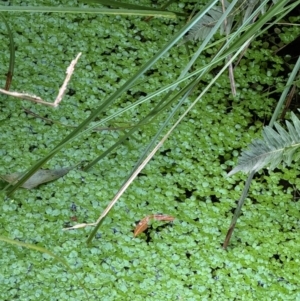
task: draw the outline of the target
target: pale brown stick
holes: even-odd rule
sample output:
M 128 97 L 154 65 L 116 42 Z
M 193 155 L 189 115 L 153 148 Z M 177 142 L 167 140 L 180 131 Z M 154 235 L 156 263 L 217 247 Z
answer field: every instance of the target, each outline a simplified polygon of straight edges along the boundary
M 57 107 L 61 101 L 65 92 L 66 91 L 68 82 L 69 82 L 74 71 L 74 68 L 77 63 L 79 58 L 81 55 L 81 53 L 79 53 L 76 58 L 72 61 L 66 72 L 67 74 L 63 84 L 60 89 L 57 97 L 53 103 L 48 102 L 35 95 L 31 95 L 26 93 L 12 92 L 2 89 L 0 89 L 0 93 L 5 94 L 10 96 L 27 100 L 37 103 L 54 107 Z

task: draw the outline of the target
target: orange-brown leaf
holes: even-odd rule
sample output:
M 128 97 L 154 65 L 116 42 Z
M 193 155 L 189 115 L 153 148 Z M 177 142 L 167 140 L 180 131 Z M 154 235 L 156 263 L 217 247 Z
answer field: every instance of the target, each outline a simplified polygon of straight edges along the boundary
M 140 221 L 137 225 L 134 231 L 134 237 L 135 237 L 146 230 L 148 228 L 148 224 L 150 219 L 153 219 L 161 221 L 173 221 L 175 218 L 171 216 L 162 214 L 154 214 L 156 215 L 151 215 L 147 216 Z
M 134 231 L 134 237 L 135 237 L 146 230 L 148 226 L 149 218 L 149 216 L 147 216 L 138 223 Z
M 167 221 L 173 221 L 175 218 L 171 216 L 162 214 L 154 214 L 156 215 L 152 215 L 152 218 L 156 220 Z

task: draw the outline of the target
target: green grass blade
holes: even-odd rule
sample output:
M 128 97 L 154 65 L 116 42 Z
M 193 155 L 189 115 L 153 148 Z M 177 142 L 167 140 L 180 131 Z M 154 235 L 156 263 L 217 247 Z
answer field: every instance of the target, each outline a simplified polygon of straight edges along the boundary
M 123 93 L 127 91 L 143 74 L 150 68 L 166 53 L 176 44 L 193 25 L 197 23 L 197 22 L 218 0 L 213 0 L 208 4 L 206 5 L 203 11 L 199 12 L 191 22 L 183 27 L 170 41 L 167 45 L 162 48 L 155 56 L 142 66 L 140 70 L 135 73 L 129 80 L 115 92 L 103 102 L 103 104 L 93 111 L 90 116 L 86 119 L 75 129 L 66 137 L 46 156 L 40 160 L 29 169 L 27 173 L 14 185 L 10 187 L 8 186 L 4 188 L 8 196 L 11 196 L 16 190 L 21 185 L 59 151 L 76 136 L 92 121 L 101 113 L 111 104 Z
M 186 99 L 196 86 L 199 82 L 199 80 L 193 80 L 193 81 L 189 83 L 186 87 L 182 89 L 173 97 L 174 100 L 182 98 L 169 114 L 162 125 L 157 132 L 145 149 L 143 153 L 142 153 L 140 157 L 128 178 L 129 179 L 130 177 L 135 171 L 144 159 L 150 150 L 153 148 L 159 137 L 168 125 L 172 119 L 178 111 Z M 174 101 L 172 100 L 169 102 L 171 103 Z M 170 96 L 168 95 L 167 94 L 166 98 Z
M 25 248 L 34 250 L 39 252 L 44 253 L 52 257 L 58 262 L 62 264 L 67 270 L 72 271 L 72 269 L 65 260 L 60 257 L 56 255 L 50 251 L 42 247 L 36 245 L 25 243 L 2 236 L 0 236 L 0 241 L 3 241 L 7 243 L 16 245 L 21 247 L 25 247 Z
M 202 52 L 207 46 L 209 42 L 210 41 L 211 41 L 214 35 L 218 30 L 231 11 L 234 7 L 238 0 L 234 0 L 227 9 L 224 13 L 220 19 L 210 31 L 208 35 L 206 37 L 201 44 L 199 48 L 193 56 L 192 58 L 183 71 L 179 79 L 185 75 L 190 69 L 191 67 L 198 58 Z M 212 63 L 207 66 L 203 69 L 203 73 L 202 74 L 209 71 L 212 66 L 214 65 L 213 63 L 218 56 L 221 55 L 222 51 L 219 51 L 217 55 L 212 61 Z
M 110 0 L 80 0 L 79 2 L 85 3 L 100 4 L 106 6 L 114 7 L 119 8 L 125 8 L 129 10 L 143 10 L 158 11 L 162 11 L 164 10 L 166 6 L 171 5 L 169 4 L 175 1 L 170 1 L 161 8 L 163 9 L 157 9 L 150 7 L 137 5 L 135 4 L 126 3 Z M 184 13 L 172 12 L 178 16 L 187 16 Z
M 298 59 L 290 75 L 285 88 L 283 92 L 282 93 L 277 105 L 273 114 L 270 122 L 269 125 L 272 126 L 277 118 L 283 106 L 289 91 L 300 69 L 300 57 L 298 57 Z
M 7 78 L 4 90 L 9 90 L 14 72 L 15 60 L 15 45 L 14 43 L 13 34 L 10 28 L 9 24 L 6 19 L 2 12 L 1 14 L 0 12 L 1 19 L 2 18 L 7 29 L 8 34 L 9 38 L 10 46 L 9 44 L 10 54 L 9 66 L 7 74 Z
M 112 151 L 120 145 L 129 137 L 134 134 L 134 132 L 141 129 L 145 124 L 149 124 L 149 122 L 152 122 L 165 110 L 178 98 L 186 92 L 186 88 L 179 91 L 175 97 L 166 103 L 167 98 L 164 98 L 147 116 L 136 125 L 127 133 L 120 138 L 119 138 L 117 142 L 90 163 L 84 167 L 83 171 L 88 171 L 94 165 L 106 156 Z M 149 144 L 146 149 L 142 154 L 139 159 L 132 171 L 128 177 L 125 181 L 126 182 L 134 172 L 146 155 L 153 145 L 157 140 L 157 138 L 165 127 L 166 121 L 163 126 L 159 129 L 155 136 Z M 182 102 L 181 102 L 179 107 L 176 105 L 177 110 L 181 106 Z M 169 117 L 166 119 L 169 120 Z
M 35 245 L 27 243 L 25 243 L 15 240 L 2 236 L 0 236 L 0 240 L 9 244 L 15 245 L 36 251 L 46 254 L 50 256 L 56 261 L 61 264 L 71 273 L 77 278 L 78 278 L 80 287 L 83 289 L 88 301 L 88 295 L 86 289 L 76 274 L 70 266 L 64 259 L 53 253 L 45 248 Z
M 292 4 L 286 7 L 283 7 L 291 1 L 286 0 L 282 1 L 278 1 L 275 5 L 270 8 L 270 10 L 263 15 L 251 26 L 241 35 L 240 34 L 243 30 L 244 26 L 245 26 L 253 19 L 255 15 L 257 15 L 262 7 L 268 2 L 265 0 L 252 14 L 248 19 L 230 38 L 229 42 L 235 40 L 233 39 L 238 38 L 234 43 L 230 45 L 226 52 L 222 57 L 226 57 L 233 53 L 237 49 L 246 41 L 250 39 L 251 37 L 255 37 L 260 35 L 264 32 L 271 26 L 284 16 L 295 7 L 300 4 L 300 0 L 299 0 Z M 270 24 L 262 29 L 269 21 L 272 24 Z M 272 20 L 275 16 L 277 19 Z
M 179 109 L 183 103 L 185 99 L 191 92 L 195 86 L 199 81 L 202 75 L 203 75 L 211 69 L 214 64 L 212 60 L 212 63 L 205 67 L 201 71 L 201 76 L 195 81 L 191 83 L 188 87 L 189 92 L 182 91 L 182 94 L 186 94 L 175 108 L 169 115 L 164 123 L 158 131 L 143 153 L 140 157 L 134 168 L 132 174 L 140 164 L 146 155 L 153 146 L 159 136 L 163 131 L 168 124 L 171 119 L 176 113 Z M 226 18 L 236 4 L 238 0 L 234 0 L 231 4 L 221 18 L 207 36 L 201 44 L 201 45 L 190 61 L 186 66 L 179 77 L 178 81 L 185 76 L 207 45 Z M 176 85 L 172 88 L 174 89 L 178 86 Z M 170 93 L 166 96 L 166 97 L 170 97 Z M 181 95 L 181 93 L 177 96 Z
M 47 7 L 39 6 L 35 7 L 25 6 L 0 6 L 0 11 L 12 12 L 43 13 L 47 12 L 58 13 L 85 13 L 94 14 L 117 15 L 130 15 L 147 16 L 151 16 L 169 18 L 176 18 L 176 14 L 171 12 L 164 11 L 150 10 L 137 10 L 115 9 L 109 9 L 105 8 L 101 9 L 95 8 L 85 8 L 63 7 Z
M 172 132 L 177 126 L 181 121 L 203 96 L 213 84 L 232 62 L 243 49 L 243 47 L 241 47 L 238 52 L 234 54 L 230 60 L 228 60 L 224 66 L 219 72 L 216 76 L 205 88 L 202 92 L 196 99 L 180 117 L 168 132 L 162 139 L 164 141 L 169 137 Z M 91 243 L 91 242 L 93 238 L 96 234 L 103 220 L 107 213 L 102 218 L 102 214 L 97 223 L 91 234 L 89 236 L 87 242 L 87 244 Z M 137 166 L 129 177 L 130 178 L 132 178 L 133 174 L 142 166 Z M 127 183 L 127 181 L 126 180 L 121 189 L 123 189 Z M 243 46 L 245 46 L 248 42 L 248 41 L 245 42 Z M 114 202 L 117 200 L 115 195 Z M 201 74 L 198 79 L 200 80 L 201 78 Z M 187 88 L 192 88 L 193 86 L 192 84 L 192 86 Z M 178 110 L 175 107 L 176 111 Z M 187 92 L 189 93 L 189 89 Z

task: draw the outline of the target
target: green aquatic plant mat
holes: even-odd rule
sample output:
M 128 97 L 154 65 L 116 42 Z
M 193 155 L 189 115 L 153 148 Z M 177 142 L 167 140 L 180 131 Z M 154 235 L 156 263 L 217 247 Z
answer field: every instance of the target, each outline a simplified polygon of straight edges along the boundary
M 71 273 L 77 277 L 79 285 L 84 291 L 86 299 L 87 301 L 89 297 L 87 291 L 85 287 L 81 282 L 80 280 L 74 271 L 67 262 L 61 257 L 55 254 L 47 249 L 43 247 L 27 243 L 26 243 L 12 239 L 2 236 L 0 236 L 0 241 L 2 241 L 9 244 L 14 245 L 28 249 L 29 249 L 42 253 L 46 254 L 53 258 L 56 262 L 60 263 L 69 273 Z M 29 294 L 30 296 L 30 292 L 28 292 Z
M 216 0 L 210 3 L 205 7 L 203 11 L 196 16 L 193 21 L 183 27 L 161 50 L 146 63 L 128 80 L 116 91 L 109 97 L 103 101 L 102 105 L 95 109 L 88 118 L 84 121 L 73 131 L 67 136 L 46 156 L 34 165 L 19 181 L 19 182 L 11 187 L 6 187 L 8 195 L 12 195 L 13 192 L 21 185 L 44 164 L 58 152 L 68 143 L 77 138 L 78 134 L 84 130 L 92 121 L 110 105 L 123 93 L 127 91 L 136 81 L 140 79 L 143 74 L 149 69 L 182 38 L 182 37 L 206 12 L 206 10 L 209 10 L 211 6 L 213 6 Z

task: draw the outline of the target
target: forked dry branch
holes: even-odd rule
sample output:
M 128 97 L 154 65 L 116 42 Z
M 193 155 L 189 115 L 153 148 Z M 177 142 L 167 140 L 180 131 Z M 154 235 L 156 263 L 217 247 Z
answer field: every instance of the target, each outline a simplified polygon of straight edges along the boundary
M 37 103 L 54 107 L 57 107 L 61 101 L 67 88 L 68 82 L 69 82 L 74 71 L 75 66 L 77 63 L 82 53 L 80 52 L 77 56 L 71 63 L 69 67 L 67 68 L 66 73 L 67 74 L 63 84 L 59 90 L 59 92 L 54 102 L 53 103 L 45 101 L 39 97 L 35 95 L 31 95 L 26 93 L 12 92 L 2 89 L 0 89 L 0 93 L 14 97 L 22 99 L 31 101 Z

